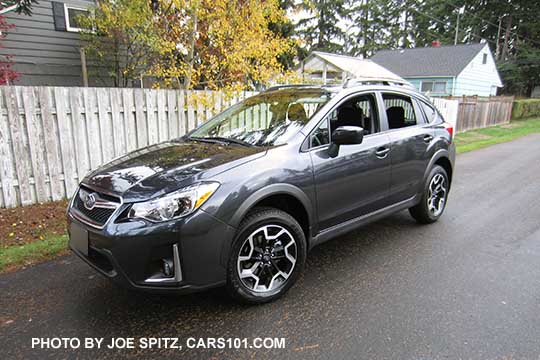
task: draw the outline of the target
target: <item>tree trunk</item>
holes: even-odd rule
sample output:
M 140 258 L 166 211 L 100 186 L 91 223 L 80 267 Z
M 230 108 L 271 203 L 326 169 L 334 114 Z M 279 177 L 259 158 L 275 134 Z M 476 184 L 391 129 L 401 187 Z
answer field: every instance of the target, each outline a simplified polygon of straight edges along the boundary
M 325 23 L 324 16 L 324 9 L 321 9 L 321 11 L 319 15 L 318 24 L 319 33 L 318 36 L 318 42 L 317 46 L 319 50 L 325 49 L 324 48 Z

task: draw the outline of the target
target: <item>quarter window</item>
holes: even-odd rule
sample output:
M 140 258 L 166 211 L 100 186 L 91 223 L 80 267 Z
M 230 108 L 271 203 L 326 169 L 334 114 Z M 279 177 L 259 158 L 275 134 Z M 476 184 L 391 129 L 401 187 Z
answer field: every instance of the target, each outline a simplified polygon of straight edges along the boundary
M 425 114 L 427 123 L 431 123 L 435 120 L 437 115 L 437 111 L 431 106 L 422 101 L 417 101 L 419 102 Z
M 388 121 L 389 129 L 395 129 L 417 125 L 417 119 L 412 101 L 410 97 L 403 95 L 383 93 L 383 98 Z
M 328 125 L 328 118 L 325 118 L 319 125 L 311 135 L 310 140 L 310 145 L 311 147 L 315 147 L 328 144 L 330 143 L 330 135 Z

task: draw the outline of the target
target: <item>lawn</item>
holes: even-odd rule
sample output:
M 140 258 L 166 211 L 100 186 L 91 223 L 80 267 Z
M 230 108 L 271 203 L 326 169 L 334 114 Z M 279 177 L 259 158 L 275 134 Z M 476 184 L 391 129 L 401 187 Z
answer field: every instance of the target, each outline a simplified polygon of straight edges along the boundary
M 59 255 L 67 253 L 67 235 L 47 235 L 41 240 L 17 246 L 12 246 L 4 248 L 0 248 L 0 273 L 18 269 L 30 265 L 46 261 Z
M 16 270 L 24 267 L 51 259 L 60 255 L 68 253 L 67 246 L 67 239 L 65 225 L 65 210 L 67 205 L 66 201 L 61 201 L 9 209 L 0 209 L 0 273 Z M 455 141 L 458 153 L 463 153 L 499 143 L 509 141 L 533 133 L 540 133 L 540 119 L 514 121 L 509 124 L 460 133 L 455 136 Z
M 464 132 L 462 133 L 456 134 L 455 139 L 457 153 L 462 153 L 482 148 L 499 143 L 510 141 L 517 138 L 534 133 L 540 133 L 540 118 L 538 119 L 534 119 L 514 121 L 508 124 Z
M 0 209 L 0 273 L 14 270 L 50 259 L 67 252 L 66 219 L 65 213 L 67 205 L 66 200 L 47 203 L 7 209 Z

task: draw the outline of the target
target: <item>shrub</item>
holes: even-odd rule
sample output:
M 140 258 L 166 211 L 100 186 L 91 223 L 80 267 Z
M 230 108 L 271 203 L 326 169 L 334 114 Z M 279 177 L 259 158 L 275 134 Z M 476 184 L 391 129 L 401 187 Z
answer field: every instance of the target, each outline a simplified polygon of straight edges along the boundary
M 512 111 L 512 120 L 525 119 L 535 117 L 540 117 L 540 99 L 521 99 L 519 100 L 515 100 L 513 104 Z

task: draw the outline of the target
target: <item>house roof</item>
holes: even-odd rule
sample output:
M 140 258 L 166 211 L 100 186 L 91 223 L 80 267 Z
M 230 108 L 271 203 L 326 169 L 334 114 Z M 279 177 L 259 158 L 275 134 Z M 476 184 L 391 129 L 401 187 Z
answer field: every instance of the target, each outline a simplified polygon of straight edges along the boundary
M 388 50 L 381 50 L 371 57 L 374 62 L 398 74 L 403 77 L 430 76 L 458 76 L 462 71 L 487 44 L 483 43 L 478 43 L 474 44 L 466 44 L 451 46 L 429 47 L 419 48 Z
M 370 60 L 360 58 L 317 51 L 313 51 L 304 63 L 308 64 L 310 59 L 317 57 L 341 70 L 349 73 L 356 78 L 379 78 L 383 79 L 405 81 L 400 76 L 394 73 Z

